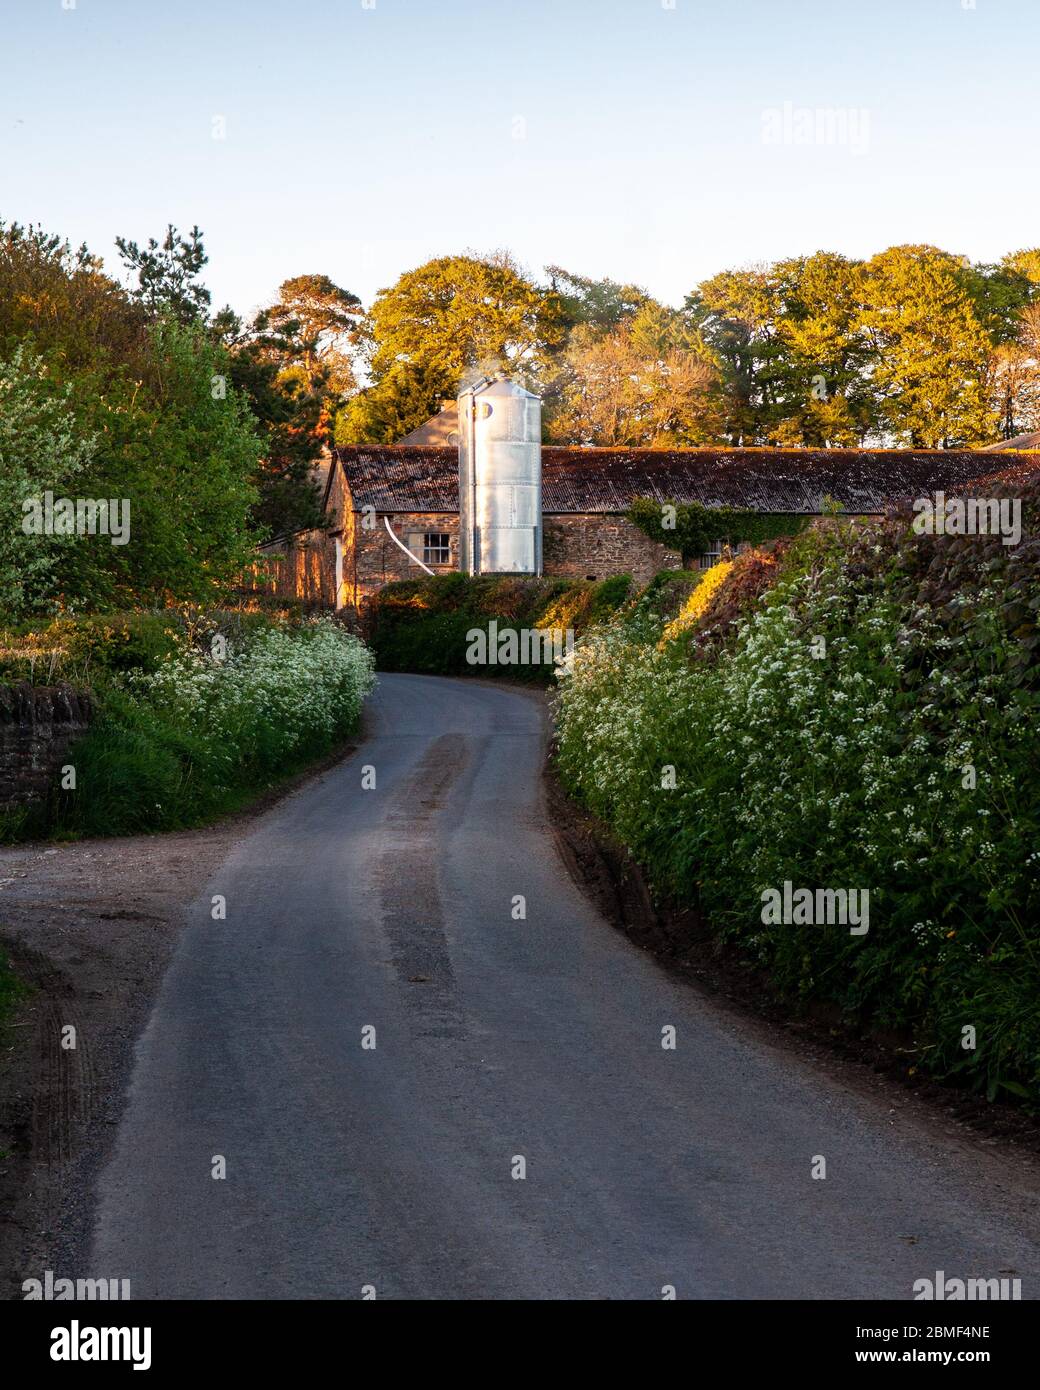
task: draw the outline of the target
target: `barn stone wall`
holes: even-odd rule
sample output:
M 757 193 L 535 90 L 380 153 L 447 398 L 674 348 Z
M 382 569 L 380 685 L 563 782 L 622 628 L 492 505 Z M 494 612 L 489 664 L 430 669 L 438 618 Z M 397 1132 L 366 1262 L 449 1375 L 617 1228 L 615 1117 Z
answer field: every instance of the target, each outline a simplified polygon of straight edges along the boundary
M 349 592 L 347 601 L 357 605 L 388 583 L 404 579 L 425 578 L 424 571 L 419 565 L 411 562 L 387 533 L 383 514 L 378 514 L 367 528 L 356 513 L 352 533 L 356 544 L 344 547 L 344 585 Z M 389 519 L 395 533 L 404 544 L 409 545 L 409 537 L 419 537 L 428 532 L 446 534 L 450 537 L 450 564 L 428 566 L 438 574 L 455 572 L 458 568 L 459 519 L 457 514 L 415 512 L 392 514 Z M 351 563 L 351 550 L 356 564 L 356 570 Z
M 602 580 L 623 572 L 632 574 L 636 584 L 642 587 L 661 569 L 682 567 L 681 556 L 648 537 L 623 515 L 598 514 L 548 514 L 543 517 L 543 568 L 546 575 Z

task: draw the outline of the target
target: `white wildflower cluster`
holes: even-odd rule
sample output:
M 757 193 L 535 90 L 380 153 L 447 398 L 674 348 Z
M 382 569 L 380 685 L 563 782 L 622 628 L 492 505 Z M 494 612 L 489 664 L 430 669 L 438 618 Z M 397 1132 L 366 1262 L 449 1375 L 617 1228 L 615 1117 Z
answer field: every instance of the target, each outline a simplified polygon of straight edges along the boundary
M 1030 737 L 1026 721 L 1017 717 L 1003 665 L 991 671 L 965 669 L 934 612 L 919 608 L 900 611 L 888 591 L 853 595 L 838 556 L 829 567 L 779 586 L 739 629 L 734 647 L 714 662 L 684 662 L 619 624 L 586 634 L 556 700 L 561 769 L 591 807 L 646 858 L 667 861 L 698 883 L 702 872 L 718 889 L 712 911 L 744 920 L 741 896 L 749 884 L 833 881 L 837 870 L 889 888 L 893 913 L 911 913 L 919 886 L 971 877 L 981 898 L 1008 879 L 1008 856 L 1019 839 L 1014 778 L 1016 747 Z M 922 948 L 940 938 L 928 923 L 907 935 Z M 1037 872 L 1018 857 L 1013 872 Z M 825 636 L 824 659 L 810 639 Z
M 138 693 L 170 706 L 232 762 L 244 756 L 258 738 L 277 739 L 281 757 L 316 740 L 348 731 L 356 724 L 364 699 L 374 685 L 373 656 L 365 645 L 332 620 L 322 619 L 295 630 L 266 629 L 220 659 L 193 649 L 133 682 Z

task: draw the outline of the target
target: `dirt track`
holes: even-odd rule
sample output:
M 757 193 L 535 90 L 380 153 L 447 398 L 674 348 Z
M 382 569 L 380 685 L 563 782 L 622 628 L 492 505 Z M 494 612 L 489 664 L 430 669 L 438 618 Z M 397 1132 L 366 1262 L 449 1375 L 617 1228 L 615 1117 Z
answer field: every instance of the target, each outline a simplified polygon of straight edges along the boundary
M 33 992 L 10 1032 L 0 1073 L 0 1152 L 9 1154 L 0 1164 L 0 1296 L 21 1297 L 21 1281 L 54 1266 L 68 1233 L 81 1222 L 77 1166 L 95 1163 L 116 1120 L 131 1044 L 149 1010 L 178 933 L 177 912 L 243 833 L 242 822 L 174 835 L 0 850 L 0 944 Z M 61 1030 L 68 1024 L 76 1028 L 75 1050 L 61 1049 Z

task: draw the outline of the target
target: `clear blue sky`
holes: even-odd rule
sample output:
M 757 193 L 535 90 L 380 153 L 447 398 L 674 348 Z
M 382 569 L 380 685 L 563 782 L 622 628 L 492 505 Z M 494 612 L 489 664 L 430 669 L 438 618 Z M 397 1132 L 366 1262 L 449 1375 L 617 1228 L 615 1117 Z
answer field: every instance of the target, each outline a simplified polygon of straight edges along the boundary
M 74 0 L 3 1 L 0 64 L 0 215 L 85 240 L 114 270 L 117 233 L 141 240 L 172 222 L 203 227 L 215 306 L 228 301 L 242 313 L 269 301 L 282 278 L 321 271 L 365 298 L 432 254 L 508 247 L 534 272 L 551 261 L 583 273 L 636 282 L 674 304 L 699 280 L 723 268 L 824 248 L 861 256 L 895 243 L 925 240 L 979 260 L 1040 242 L 1040 113 L 1034 64 L 1040 45 L 1040 0 L 897 0 L 673 0 L 553 0 L 337 0 Z M 794 120 L 821 107 L 868 113 L 869 145 L 796 143 Z M 781 113 L 789 102 L 788 143 L 764 143 L 769 110 Z M 226 140 L 212 139 L 215 116 L 226 120 Z

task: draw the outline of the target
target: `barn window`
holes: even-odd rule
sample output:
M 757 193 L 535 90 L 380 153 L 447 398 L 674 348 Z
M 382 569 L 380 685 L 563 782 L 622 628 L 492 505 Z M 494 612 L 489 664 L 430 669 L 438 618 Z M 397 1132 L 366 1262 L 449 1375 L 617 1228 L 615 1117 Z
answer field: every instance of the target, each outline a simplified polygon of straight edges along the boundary
M 707 551 L 696 557 L 696 569 L 701 570 L 706 570 L 712 567 L 720 561 L 725 542 L 720 539 L 713 542 Z
M 423 537 L 423 562 L 429 565 L 445 565 L 450 563 L 450 535 L 446 533 L 425 533 Z

